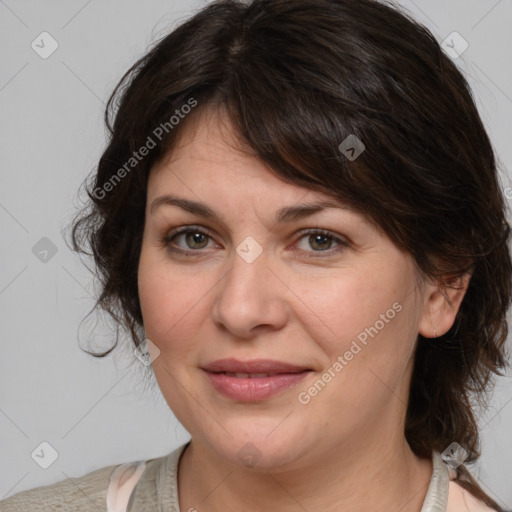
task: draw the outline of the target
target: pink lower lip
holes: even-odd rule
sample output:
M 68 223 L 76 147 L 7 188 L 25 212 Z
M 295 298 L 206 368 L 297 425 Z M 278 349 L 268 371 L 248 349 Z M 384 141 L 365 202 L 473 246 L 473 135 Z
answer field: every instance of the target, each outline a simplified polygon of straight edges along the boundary
M 285 374 L 277 374 L 269 377 L 243 378 L 232 377 L 222 373 L 216 373 L 205 371 L 205 372 L 214 388 L 220 393 L 232 399 L 249 402 L 260 401 L 267 399 L 275 395 L 284 390 L 292 387 L 305 377 L 311 371 L 305 371 L 297 373 Z

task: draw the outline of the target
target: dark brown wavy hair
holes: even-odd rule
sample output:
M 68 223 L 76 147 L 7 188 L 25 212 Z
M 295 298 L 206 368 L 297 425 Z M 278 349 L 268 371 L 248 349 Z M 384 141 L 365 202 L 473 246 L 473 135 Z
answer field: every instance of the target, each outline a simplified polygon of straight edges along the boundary
M 494 152 L 465 78 L 440 47 L 433 34 L 397 7 L 372 0 L 220 0 L 209 4 L 160 40 L 125 73 L 108 101 L 105 116 L 109 139 L 96 171 L 84 182 L 89 200 L 73 220 L 71 249 L 92 256 L 102 288 L 95 307 L 110 314 L 118 326 L 115 346 L 95 357 L 107 355 L 117 344 L 120 326 L 130 334 L 136 347 L 142 342 L 142 315 L 138 297 L 137 272 L 144 225 L 148 175 L 155 162 L 167 152 L 188 121 L 210 107 L 227 111 L 240 140 L 281 179 L 329 194 L 357 209 L 385 231 L 392 241 L 411 254 L 421 272 L 449 287 L 468 271 L 473 275 L 452 329 L 435 340 L 418 336 L 404 435 L 415 454 L 428 459 L 434 450 L 442 452 L 454 441 L 468 452 L 467 462 L 474 462 L 480 455 L 478 428 L 472 404 L 483 403 L 493 374 L 502 375 L 508 358 L 504 351 L 507 329 L 506 315 L 511 299 L 511 261 L 508 243 L 510 233 Z M 458 483 L 490 506 L 502 510 L 479 486 L 464 465 L 458 467 Z M 338 146 L 350 135 L 358 136 L 366 150 L 355 160 L 348 159 Z

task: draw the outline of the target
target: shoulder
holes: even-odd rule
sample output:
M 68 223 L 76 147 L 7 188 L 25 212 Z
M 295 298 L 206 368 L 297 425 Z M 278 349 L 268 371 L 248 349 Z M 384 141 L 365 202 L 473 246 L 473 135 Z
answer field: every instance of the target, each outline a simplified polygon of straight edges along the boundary
M 186 448 L 190 443 L 190 441 L 177 448 L 167 455 L 153 459 L 147 461 L 144 470 L 130 495 L 126 510 L 130 511 L 147 510 L 179 510 L 178 489 L 177 475 L 180 457 Z
M 0 512 L 47 512 L 51 510 L 66 510 L 66 512 L 93 512 L 126 510 L 127 502 L 151 502 L 158 499 L 173 506 L 177 503 L 177 471 L 180 455 L 189 443 L 180 446 L 167 455 L 142 461 L 129 462 L 101 468 L 76 478 L 69 478 L 53 484 L 20 492 L 0 501 Z M 134 510 L 145 510 L 144 506 Z
M 468 491 L 461 486 L 454 480 L 450 480 L 449 484 L 449 488 L 447 508 L 447 512 L 496 512 L 495 509 L 489 507 L 483 502 L 475 497 Z
M 482 501 L 474 496 L 459 483 L 459 478 L 464 474 L 455 469 L 443 460 L 441 453 L 433 451 L 432 457 L 433 469 L 431 480 L 427 491 L 421 512 L 496 512 L 496 510 L 488 506 Z M 471 482 L 472 477 L 469 474 Z
M 80 477 L 66 479 L 50 485 L 35 488 L 20 492 L 0 501 L 0 512 L 46 512 L 50 510 L 83 511 L 81 512 L 106 510 L 106 495 L 111 475 L 119 465 L 113 465 L 95 470 Z

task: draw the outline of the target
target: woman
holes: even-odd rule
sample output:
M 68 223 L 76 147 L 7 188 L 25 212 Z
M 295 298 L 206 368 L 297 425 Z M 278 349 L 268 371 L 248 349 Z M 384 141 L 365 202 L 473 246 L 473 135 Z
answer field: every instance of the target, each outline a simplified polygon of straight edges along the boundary
M 209 5 L 162 40 L 127 72 L 109 100 L 106 121 L 112 136 L 89 187 L 90 209 L 73 224 L 73 249 L 93 253 L 104 288 L 97 303 L 131 332 L 135 346 L 147 348 L 157 383 L 170 408 L 192 436 L 188 443 L 160 458 L 103 468 L 74 480 L 20 493 L 0 503 L 1 511 L 70 508 L 113 511 L 348 510 L 446 512 L 503 510 L 477 484 L 464 465 L 479 457 L 479 436 L 470 400 L 483 396 L 491 376 L 505 367 L 506 313 L 510 303 L 511 261 L 507 244 L 509 233 L 493 150 L 464 78 L 427 30 L 395 9 L 373 0 L 222 0 Z M 108 118 L 119 95 L 113 122 Z

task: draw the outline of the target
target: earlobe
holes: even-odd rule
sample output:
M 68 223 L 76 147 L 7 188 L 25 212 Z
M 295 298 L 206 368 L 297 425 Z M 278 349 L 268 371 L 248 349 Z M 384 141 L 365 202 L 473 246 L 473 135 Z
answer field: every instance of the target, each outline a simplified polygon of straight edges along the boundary
M 419 326 L 419 334 L 427 338 L 436 338 L 448 332 L 455 320 L 456 316 L 466 292 L 471 278 L 471 273 L 464 273 L 464 274 L 448 282 L 434 284 L 427 286 L 425 290 L 426 295 L 424 311 Z

